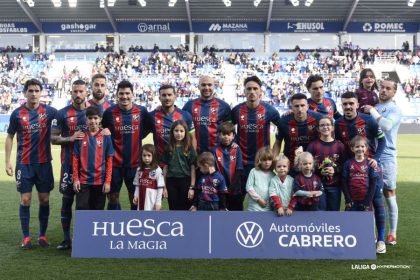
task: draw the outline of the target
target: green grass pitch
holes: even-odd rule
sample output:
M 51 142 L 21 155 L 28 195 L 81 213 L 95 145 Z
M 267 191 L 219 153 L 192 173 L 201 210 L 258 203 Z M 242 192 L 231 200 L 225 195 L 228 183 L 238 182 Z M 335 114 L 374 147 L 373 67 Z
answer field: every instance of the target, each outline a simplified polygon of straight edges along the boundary
M 49 249 L 44 249 L 34 245 L 31 250 L 24 251 L 20 250 L 21 232 L 18 217 L 18 207 L 19 195 L 16 191 L 14 179 L 6 175 L 4 168 L 4 149 L 5 133 L 0 138 L 1 153 L 0 170 L 0 267 L 1 279 L 167 279 L 279 279 L 287 277 L 291 279 L 420 279 L 420 187 L 420 147 L 420 135 L 399 135 L 398 201 L 399 209 L 398 242 L 396 246 L 388 246 L 386 254 L 379 256 L 375 261 L 297 260 L 180 260 L 158 259 L 72 259 L 69 251 L 63 252 L 54 249 L 62 240 L 60 216 L 61 197 L 57 189 L 57 182 L 59 175 L 59 146 L 53 146 L 54 161 L 53 161 L 56 183 L 56 187 L 51 194 L 51 211 L 49 227 L 47 233 L 52 245 Z M 36 242 L 36 235 L 38 228 L 38 221 L 37 217 L 38 207 L 36 192 L 35 191 L 31 209 L 31 232 Z M 399 268 L 355 269 L 356 265 L 373 265 L 409 265 L 408 269 Z M 128 201 L 126 191 L 121 194 L 124 209 L 128 209 Z M 15 162 L 15 153 L 12 153 L 12 162 Z M 17 147 L 14 142 L 14 152 Z M 150 142 L 150 137 L 145 141 Z

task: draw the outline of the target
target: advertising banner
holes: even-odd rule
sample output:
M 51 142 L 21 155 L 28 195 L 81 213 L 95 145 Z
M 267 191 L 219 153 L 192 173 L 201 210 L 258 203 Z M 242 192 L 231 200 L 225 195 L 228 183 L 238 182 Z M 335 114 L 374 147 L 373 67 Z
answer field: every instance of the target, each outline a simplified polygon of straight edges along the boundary
M 117 25 L 118 32 L 123 33 L 189 33 L 189 27 L 188 22 L 118 22 Z
M 0 34 L 25 34 L 38 33 L 38 30 L 34 24 L 30 22 L 0 22 Z
M 261 33 L 265 31 L 265 23 L 261 22 L 248 22 L 250 23 L 242 22 L 193 22 L 193 31 L 196 33 Z
M 350 33 L 415 33 L 419 31 L 419 24 L 415 22 L 350 22 L 348 26 L 346 31 Z
M 299 21 L 277 22 L 273 21 L 270 25 L 270 32 L 276 33 L 336 33 L 340 31 L 343 25 L 343 22 L 334 22 L 312 21 Z
M 212 258 L 235 259 L 249 258 L 274 259 L 375 259 L 374 225 L 372 212 L 297 212 L 289 217 L 277 217 L 273 212 L 238 212 L 206 211 L 198 212 L 176 211 L 147 212 L 141 211 L 76 211 L 75 218 L 73 247 L 72 256 L 83 258 L 175 258 L 208 259 Z
M 103 33 L 113 33 L 112 25 L 108 22 L 46 22 L 42 24 L 43 31 L 46 33 Z

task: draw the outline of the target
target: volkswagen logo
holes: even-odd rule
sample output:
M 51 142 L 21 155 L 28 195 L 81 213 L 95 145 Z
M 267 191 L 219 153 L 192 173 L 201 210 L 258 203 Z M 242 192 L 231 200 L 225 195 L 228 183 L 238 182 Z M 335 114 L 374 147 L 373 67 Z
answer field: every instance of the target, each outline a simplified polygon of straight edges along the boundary
M 248 221 L 247 221 L 238 226 L 237 230 L 236 231 L 236 238 L 239 244 L 244 247 L 247 248 L 252 248 L 256 247 L 262 242 L 263 238 L 263 231 L 261 227 L 261 226 L 254 222 Z

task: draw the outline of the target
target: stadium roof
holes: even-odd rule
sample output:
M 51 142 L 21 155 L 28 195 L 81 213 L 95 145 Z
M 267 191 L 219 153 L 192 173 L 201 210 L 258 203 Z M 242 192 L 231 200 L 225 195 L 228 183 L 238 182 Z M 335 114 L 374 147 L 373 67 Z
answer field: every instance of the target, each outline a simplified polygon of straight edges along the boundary
M 70 8 L 67 0 L 62 0 L 62 7 L 55 8 L 51 0 L 1 0 L 0 21 L 4 22 L 11 21 L 15 22 L 30 21 L 41 23 L 59 21 L 109 21 L 113 22 L 126 21 L 187 21 L 191 22 L 200 21 L 213 21 L 217 20 L 241 22 L 259 21 L 260 22 L 288 20 L 316 20 L 345 22 L 349 20 L 354 21 L 387 21 L 410 22 L 420 22 L 420 0 L 412 7 L 407 6 L 407 0 L 314 0 L 310 7 L 304 6 L 305 0 L 300 0 L 300 6 L 294 7 L 289 0 L 262 0 L 256 8 L 253 0 L 231 0 L 231 7 L 226 7 L 222 0 L 178 0 L 174 7 L 168 7 L 168 0 L 145 0 L 147 4 L 144 8 L 135 0 L 117 0 L 114 7 L 99 8 L 100 0 L 78 0 L 77 8 Z M 35 5 L 29 8 L 28 2 L 34 1 Z

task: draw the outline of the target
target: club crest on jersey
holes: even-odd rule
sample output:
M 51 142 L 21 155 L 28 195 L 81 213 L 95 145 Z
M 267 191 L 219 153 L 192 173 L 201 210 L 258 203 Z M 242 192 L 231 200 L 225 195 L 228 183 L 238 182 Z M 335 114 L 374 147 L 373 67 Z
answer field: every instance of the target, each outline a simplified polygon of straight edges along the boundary
M 134 121 L 138 121 L 140 119 L 140 115 L 136 114 L 135 113 L 132 117 Z
M 39 119 L 42 119 L 40 120 L 45 119 L 46 115 L 45 113 L 41 113 L 40 115 L 39 113 Z
M 218 179 L 213 179 L 212 182 L 214 186 L 218 186 L 220 184 L 220 180 Z
M 51 125 L 53 126 L 57 126 L 57 119 L 53 119 Z
M 365 170 L 369 167 L 365 165 L 364 165 L 362 166 L 361 167 L 362 171 L 367 171 Z
M 198 112 L 198 108 L 194 108 L 194 111 L 195 113 Z
M 70 122 L 72 122 L 73 123 L 75 119 L 74 117 L 70 117 Z
M 245 115 L 240 115 L 240 119 L 243 120 L 245 119 Z
M 221 157 L 217 157 L 217 161 L 221 162 L 222 160 L 222 158 Z
M 357 130 L 358 134 L 361 134 L 359 135 L 364 134 L 365 130 L 365 128 L 358 128 Z
M 120 122 L 120 118 L 118 117 L 116 117 L 115 121 L 118 122 Z
M 161 123 L 161 120 L 159 120 L 155 121 L 159 124 Z
M 383 113 L 386 112 L 387 108 L 383 107 L 385 108 L 382 108 L 381 112 Z
M 230 160 L 232 161 L 236 160 L 236 157 L 234 156 L 230 156 Z
M 97 144 L 97 146 L 101 146 L 103 143 L 103 141 L 98 139 L 96 142 Z
M 217 109 L 215 108 L 211 108 L 210 111 L 212 114 L 216 113 L 217 111 Z
M 87 142 L 85 141 L 83 141 L 83 146 L 87 146 Z
M 290 130 L 291 134 L 295 134 L 296 133 L 296 129 L 295 128 L 291 128 Z
M 265 119 L 265 115 L 263 114 L 257 114 L 257 118 L 260 120 L 264 120 Z
M 316 126 L 314 125 L 308 125 L 309 130 L 314 130 Z
M 156 177 L 156 170 L 154 170 L 149 173 L 149 178 L 152 179 Z
M 350 170 L 354 170 L 354 166 L 352 164 L 350 167 Z
M 28 119 L 24 116 L 22 117 L 23 121 L 26 121 Z

